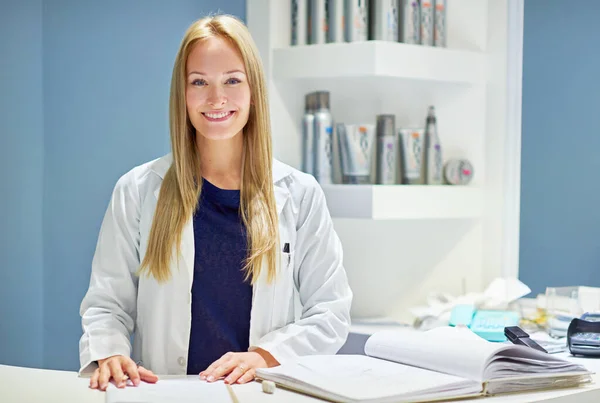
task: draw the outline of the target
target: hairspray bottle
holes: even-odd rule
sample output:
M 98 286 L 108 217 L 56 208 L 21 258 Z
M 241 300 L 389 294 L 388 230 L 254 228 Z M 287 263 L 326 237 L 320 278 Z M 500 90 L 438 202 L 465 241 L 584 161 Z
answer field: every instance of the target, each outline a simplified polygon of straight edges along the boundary
M 327 35 L 327 5 L 325 0 L 310 0 L 310 6 L 309 13 L 311 21 L 310 26 L 311 28 L 310 33 L 310 44 L 322 44 L 326 43 Z
M 408 44 L 420 44 L 420 28 L 421 24 L 420 19 L 420 7 L 419 0 L 399 0 L 399 41 Z
M 327 0 L 328 18 L 328 22 L 327 41 L 331 43 L 340 42 L 345 42 L 345 15 L 344 17 L 345 9 L 344 0 Z
M 313 158 L 314 154 L 314 118 L 315 118 L 314 114 L 316 97 L 316 93 L 310 93 L 305 96 L 305 112 L 302 118 L 302 170 L 307 173 L 313 174 L 314 162 Z
M 292 0 L 291 5 L 291 24 L 292 28 L 291 37 L 291 45 L 305 45 L 307 38 L 307 30 L 308 24 L 307 17 L 308 7 L 307 0 Z
M 375 40 L 392 41 L 397 42 L 399 33 L 398 26 L 398 0 L 377 0 L 372 2 L 371 3 L 371 12 L 370 23 L 371 39 Z
M 397 134 L 395 126 L 395 116 L 386 114 L 376 116 L 376 132 L 377 140 L 376 183 L 388 185 L 397 184 L 400 161 L 399 143 L 397 138 Z
M 330 95 L 328 91 L 319 91 L 315 94 L 316 98 L 316 103 L 314 115 L 314 167 L 313 174 L 319 183 L 324 184 L 329 184 L 333 183 L 333 171 L 332 167 L 333 163 L 332 147 L 333 141 L 333 120 L 329 109 L 330 103 Z
M 429 106 L 425 129 L 425 134 L 424 155 L 422 160 L 424 171 L 422 176 L 425 184 L 438 185 L 443 184 L 443 170 L 442 151 L 437 129 L 437 124 L 434 106 Z
M 347 42 L 368 41 L 369 0 L 345 0 L 345 38 Z
M 434 15 L 433 0 L 420 0 L 420 16 L 421 24 L 420 22 L 421 44 L 423 45 L 430 46 L 434 46 L 434 32 L 433 28 L 434 22 Z
M 447 39 L 446 7 L 447 0 L 435 0 L 434 23 L 434 45 L 437 47 L 446 47 Z

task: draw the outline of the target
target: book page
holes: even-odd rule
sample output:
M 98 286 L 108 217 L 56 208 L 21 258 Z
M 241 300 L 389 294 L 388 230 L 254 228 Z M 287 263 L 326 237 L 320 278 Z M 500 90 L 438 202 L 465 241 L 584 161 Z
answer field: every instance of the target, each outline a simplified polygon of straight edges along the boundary
M 480 383 L 449 375 L 360 355 L 317 356 L 300 357 L 295 364 L 286 364 L 279 367 L 258 370 L 257 375 L 261 378 L 270 380 L 312 394 L 330 399 L 348 401 L 368 401 L 388 398 L 392 401 L 398 401 L 402 399 L 415 400 L 415 397 L 438 395 L 442 396 L 473 395 L 483 391 Z
M 498 378 L 512 377 L 538 374 L 547 375 L 567 375 L 575 373 L 584 373 L 588 371 L 585 367 L 555 355 L 551 355 L 531 348 L 520 345 L 504 344 L 502 348 L 491 357 L 484 373 L 485 380 L 492 380 Z
M 457 327 L 440 327 L 424 332 L 399 330 L 378 332 L 372 335 L 367 341 L 364 351 L 367 355 L 449 374 L 481 382 L 484 381 L 484 370 L 491 356 L 502 349 L 502 344 L 489 342 L 476 335 L 468 329 Z
M 136 388 L 129 380 L 127 388 L 119 389 L 111 383 L 106 392 L 106 403 L 168 403 L 172 402 L 185 403 L 209 402 L 220 403 L 231 403 L 232 401 L 226 386 L 222 381 L 218 381 L 211 383 L 200 380 L 198 376 L 187 376 L 189 377 L 170 379 L 161 379 L 155 384 L 151 384 L 142 382 Z

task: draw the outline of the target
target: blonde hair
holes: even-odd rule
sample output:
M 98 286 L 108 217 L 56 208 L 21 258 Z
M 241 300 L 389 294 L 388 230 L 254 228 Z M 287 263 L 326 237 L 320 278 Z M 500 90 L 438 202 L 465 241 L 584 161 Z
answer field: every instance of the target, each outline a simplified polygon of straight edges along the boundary
M 186 62 L 194 45 L 209 38 L 217 37 L 225 39 L 238 50 L 244 63 L 251 94 L 251 102 L 248 121 L 243 130 L 243 155 L 240 196 L 240 215 L 246 228 L 248 252 L 243 269 L 254 285 L 265 263 L 269 282 L 275 278 L 278 237 L 278 221 L 272 177 L 272 153 L 270 121 L 263 67 L 256 47 L 246 26 L 237 18 L 227 15 L 217 15 L 203 18 L 193 23 L 185 33 L 175 60 L 172 76 L 170 95 L 170 133 L 173 161 L 163 180 L 144 258 L 139 271 L 153 276 L 158 282 L 166 282 L 170 277 L 170 266 L 174 250 L 179 259 L 181 238 L 184 226 L 196 211 L 201 189 L 200 163 L 195 141 L 196 133 L 187 113 L 185 91 L 186 87 Z

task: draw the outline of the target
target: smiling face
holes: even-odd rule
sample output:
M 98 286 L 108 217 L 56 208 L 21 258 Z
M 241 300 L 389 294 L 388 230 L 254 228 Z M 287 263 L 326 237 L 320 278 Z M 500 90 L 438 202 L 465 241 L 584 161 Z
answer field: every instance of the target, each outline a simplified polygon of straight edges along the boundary
M 188 57 L 186 65 L 186 105 L 189 118 L 198 135 L 210 140 L 222 140 L 232 138 L 241 132 L 248 120 L 250 108 L 250 89 L 247 79 L 243 59 L 235 47 L 225 39 L 218 37 L 211 37 L 194 45 Z

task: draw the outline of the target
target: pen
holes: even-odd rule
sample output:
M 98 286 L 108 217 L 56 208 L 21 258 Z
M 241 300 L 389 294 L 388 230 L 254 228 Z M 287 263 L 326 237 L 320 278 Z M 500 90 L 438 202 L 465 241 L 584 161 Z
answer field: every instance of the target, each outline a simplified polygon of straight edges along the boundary
M 239 401 L 236 396 L 234 391 L 233 390 L 232 386 L 230 384 L 226 384 L 226 386 L 232 401 L 232 403 L 239 403 Z

